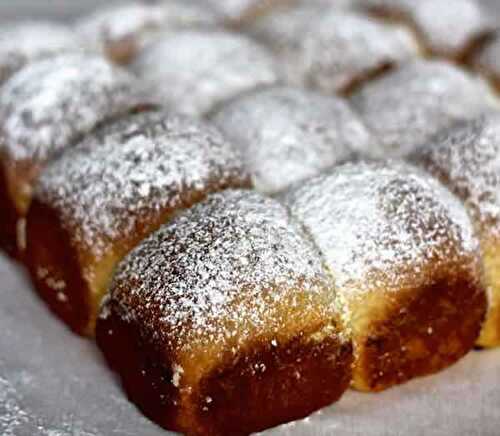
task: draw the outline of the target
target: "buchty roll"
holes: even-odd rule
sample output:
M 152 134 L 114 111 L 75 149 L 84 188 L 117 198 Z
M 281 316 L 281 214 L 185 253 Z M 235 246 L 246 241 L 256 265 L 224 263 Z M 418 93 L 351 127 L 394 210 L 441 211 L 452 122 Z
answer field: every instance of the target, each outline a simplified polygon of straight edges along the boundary
M 131 68 L 143 82 L 147 91 L 167 107 L 177 112 L 195 116 L 203 116 L 214 110 L 223 103 L 244 93 L 276 83 L 280 78 L 278 65 L 268 51 L 255 42 L 244 36 L 225 31 L 188 30 L 164 35 L 144 50 L 132 64 Z
M 350 384 L 352 347 L 343 319 L 344 305 L 335 292 L 317 251 L 300 225 L 291 219 L 286 209 L 277 202 L 254 192 L 233 190 L 211 195 L 202 203 L 179 215 L 144 241 L 120 263 L 97 323 L 97 341 L 109 364 L 118 374 L 129 397 L 145 414 L 163 427 L 190 435 L 245 435 L 302 417 L 335 401 Z
M 475 117 L 494 108 L 500 108 L 498 98 L 486 82 L 480 77 L 460 69 L 450 63 L 436 60 L 417 60 L 402 66 L 398 69 L 364 85 L 351 96 L 351 103 L 369 128 L 377 136 L 386 152 L 386 157 L 399 157 L 407 155 L 416 147 L 426 142 L 441 130 L 445 129 L 457 122 Z
M 245 163 L 252 176 L 254 185 L 258 191 L 270 194 L 279 192 L 293 184 L 315 175 L 337 163 L 345 161 L 360 155 L 378 157 L 383 151 L 378 145 L 375 137 L 371 134 L 345 100 L 332 96 L 326 96 L 310 91 L 289 87 L 274 87 L 269 89 L 247 94 L 224 105 L 213 115 L 212 119 L 222 131 L 241 152 Z
M 84 41 L 74 34 L 70 29 L 59 23 L 44 21 L 22 21 L 17 23 L 2 25 L 0 32 L 0 86 L 8 80 L 13 75 L 27 64 L 35 61 L 66 53 L 81 51 L 84 49 Z
M 287 7 L 283 6 L 275 11 L 262 17 L 249 26 L 248 31 L 258 40 L 269 48 L 277 58 L 283 70 L 287 83 L 299 86 L 312 88 L 327 94 L 340 93 L 348 93 L 358 85 L 391 67 L 408 61 L 418 55 L 418 47 L 412 34 L 406 29 L 396 25 L 376 22 L 368 17 L 350 10 L 335 7 L 335 2 L 315 1 L 298 1 Z
M 113 66 L 103 58 L 94 55 L 80 54 L 66 54 L 60 56 L 31 63 L 16 74 L 0 89 L 0 211 L 0 246 L 13 254 L 22 255 L 25 244 L 25 217 L 30 205 L 34 183 L 46 164 L 67 149 L 102 122 L 137 108 L 144 102 L 135 79 L 125 71 Z
M 463 61 L 491 32 L 495 26 L 495 22 L 488 13 L 483 1 L 479 0 L 362 0 L 353 0 L 354 4 L 377 15 L 390 21 L 399 21 L 410 27 L 417 34 L 422 45 L 429 54 Z
M 106 126 L 86 137 L 84 141 L 47 167 L 39 179 L 27 222 L 27 263 L 37 290 L 53 311 L 77 333 L 92 336 L 99 304 L 108 287 L 115 266 L 138 242 L 181 210 L 201 200 L 209 193 L 231 187 L 249 186 L 249 178 L 244 170 L 238 155 L 216 130 L 201 122 L 156 111 L 127 116 Z
M 167 0 L 169 1 L 151 2 L 129 1 L 105 6 L 78 20 L 76 24 L 77 32 L 95 48 L 102 51 L 112 60 L 120 64 L 129 64 L 145 46 L 163 32 L 195 27 L 202 28 L 216 26 L 221 17 L 201 1 L 179 0 Z
M 471 217 L 480 240 L 485 282 L 488 291 L 489 307 L 485 324 L 478 342 L 482 346 L 500 346 L 500 241 L 500 113 L 489 113 L 476 119 L 462 123 L 441 134 L 427 145 L 416 150 L 411 158 L 431 174 L 438 178 L 463 201 Z
M 434 373 L 454 363 L 473 347 L 479 334 L 486 311 L 486 294 L 482 285 L 477 240 L 474 236 L 473 227 L 461 202 L 429 175 L 409 165 L 395 162 L 348 164 L 338 167 L 329 174 L 319 176 L 285 194 L 283 199 L 297 219 L 304 223 L 306 230 L 319 248 L 334 279 L 337 291 L 347 302 L 349 318 L 352 326 L 355 357 L 353 386 L 359 390 L 378 391 L 418 376 Z

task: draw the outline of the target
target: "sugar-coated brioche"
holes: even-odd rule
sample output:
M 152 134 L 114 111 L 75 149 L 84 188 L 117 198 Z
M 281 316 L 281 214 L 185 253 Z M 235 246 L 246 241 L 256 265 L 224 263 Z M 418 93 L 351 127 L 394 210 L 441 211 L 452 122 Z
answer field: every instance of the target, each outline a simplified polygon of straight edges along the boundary
M 476 231 L 479 236 L 481 246 L 485 285 L 487 286 L 489 301 L 489 308 L 486 321 L 478 342 L 481 346 L 500 346 L 500 113 L 491 113 L 473 120 L 462 123 L 439 135 L 427 145 L 415 151 L 411 158 L 428 172 L 437 177 L 464 202 L 475 225 Z
M 325 93 L 347 92 L 360 83 L 392 66 L 408 60 L 418 54 L 418 48 L 412 34 L 404 28 L 389 24 L 379 23 L 361 14 L 335 7 L 334 2 L 301 1 L 293 3 L 291 7 L 283 7 L 255 21 L 249 28 L 249 32 L 274 52 L 283 68 L 288 83 L 301 86 L 311 87 Z
M 37 184 L 31 209 L 27 219 L 27 263 L 38 292 L 54 311 L 77 333 L 92 335 L 99 304 L 108 287 L 114 267 L 138 242 L 182 209 L 202 199 L 209 193 L 230 187 L 249 186 L 249 180 L 238 155 L 216 130 L 201 122 L 156 111 L 151 111 L 127 116 L 88 135 L 83 142 L 46 167 Z
M 24 248 L 24 219 L 30 205 L 33 185 L 46 163 L 60 154 L 100 123 L 139 106 L 142 101 L 136 80 L 125 71 L 113 66 L 103 58 L 87 54 L 66 54 L 60 56 L 31 63 L 12 77 L 0 90 L 0 186 L 0 209 L 7 218 L 7 225 L 0 227 L 0 239 L 2 247 L 13 253 L 20 254 Z
M 430 54 L 461 60 L 469 54 L 483 38 L 489 34 L 494 26 L 494 22 L 491 18 L 482 4 L 481 0 L 353 0 L 354 4 L 392 21 L 396 20 L 401 21 L 412 28 L 420 38 L 421 43 Z
M 345 161 L 357 154 L 379 156 L 380 149 L 375 138 L 370 134 L 359 118 L 344 100 L 333 96 L 323 96 L 314 92 L 288 87 L 276 87 L 239 97 L 224 106 L 211 118 L 240 151 L 252 176 L 256 190 L 271 194 L 281 191 L 292 184 L 315 175 L 339 162 Z
M 0 31 L 0 85 L 6 82 L 12 75 L 31 62 L 70 52 L 81 51 L 85 45 L 82 39 L 75 35 L 70 29 L 59 23 L 46 21 L 22 21 L 11 24 L 2 24 Z
M 190 435 L 244 435 L 304 416 L 336 400 L 349 385 L 352 359 L 352 345 L 343 318 L 345 306 L 338 297 L 316 249 L 300 225 L 291 219 L 287 210 L 277 202 L 251 191 L 229 191 L 209 196 L 205 201 L 180 214 L 145 240 L 120 263 L 97 323 L 97 341 L 109 364 L 119 375 L 129 397 L 145 414 L 163 427 Z
M 377 391 L 416 377 L 436 372 L 455 362 L 472 348 L 479 334 L 486 309 L 486 294 L 482 287 L 478 248 L 471 223 L 463 206 L 448 190 L 427 174 L 409 165 L 395 162 L 346 164 L 289 191 L 283 198 L 296 218 L 301 220 L 322 254 L 334 278 L 337 291 L 347 302 L 349 318 L 352 324 L 355 360 L 353 384 L 356 389 Z
M 131 1 L 104 6 L 78 21 L 76 25 L 78 33 L 98 49 L 102 50 L 114 61 L 121 64 L 127 64 L 152 40 L 161 32 L 170 31 L 193 27 L 212 27 L 216 25 L 220 18 L 212 9 L 204 5 L 203 1 L 177 0 L 162 1 L 149 3 L 137 1 Z
M 414 147 L 426 142 L 438 132 L 461 120 L 473 118 L 483 112 L 500 107 L 498 99 L 484 80 L 479 77 L 464 71 L 447 62 L 418 60 L 403 66 L 399 69 L 365 85 L 351 96 L 351 102 L 367 125 L 378 137 L 386 151 L 386 156 L 399 157 L 410 153 Z
M 144 81 L 146 89 L 167 107 L 175 111 L 197 116 L 206 114 L 225 101 L 244 93 L 263 86 L 274 84 L 279 78 L 278 67 L 271 55 L 262 46 L 243 36 L 224 31 L 198 31 L 190 30 L 165 35 L 143 51 L 132 65 L 132 70 Z

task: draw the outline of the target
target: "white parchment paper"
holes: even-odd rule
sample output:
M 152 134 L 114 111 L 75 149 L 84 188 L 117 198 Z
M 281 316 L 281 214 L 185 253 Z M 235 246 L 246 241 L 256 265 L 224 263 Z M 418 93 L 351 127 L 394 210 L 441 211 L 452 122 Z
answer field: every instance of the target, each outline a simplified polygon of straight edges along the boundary
M 145 419 L 127 400 L 114 377 L 106 367 L 98 350 L 93 342 L 76 336 L 51 315 L 32 290 L 24 272 L 0 256 L 0 436 L 157 436 L 170 434 Z M 310 435 L 319 436 L 370 436 L 374 435 L 395 436 L 409 435 L 436 436 L 500 436 L 500 350 L 471 353 L 457 365 L 437 375 L 417 380 L 379 394 L 364 394 L 348 391 L 338 403 L 315 414 L 307 419 L 267 431 L 263 435 L 298 436 Z

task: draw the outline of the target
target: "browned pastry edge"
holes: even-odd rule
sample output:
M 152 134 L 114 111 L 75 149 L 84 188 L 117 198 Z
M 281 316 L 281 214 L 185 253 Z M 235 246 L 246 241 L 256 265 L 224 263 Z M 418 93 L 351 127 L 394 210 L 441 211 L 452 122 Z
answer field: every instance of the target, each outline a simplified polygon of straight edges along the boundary
M 387 61 L 371 69 L 353 76 L 350 81 L 336 91 L 339 96 L 347 98 L 356 92 L 360 88 L 365 84 L 374 81 L 383 76 L 389 73 L 397 67 L 397 62 Z
M 307 416 L 314 411 L 330 404 L 338 399 L 347 388 L 351 379 L 352 351 L 350 344 L 341 342 L 333 336 L 327 335 L 321 342 L 307 341 L 307 334 L 275 347 L 257 345 L 247 353 L 238 357 L 236 364 L 219 365 L 206 375 L 187 393 L 180 393 L 173 383 L 173 372 L 169 356 L 141 337 L 141 327 L 134 323 L 125 321 L 111 309 L 111 314 L 105 319 L 99 318 L 96 333 L 97 342 L 111 368 L 118 373 L 128 397 L 148 417 L 166 429 L 184 432 L 188 435 L 245 435 Z M 255 370 L 265 364 L 265 371 Z
M 477 345 L 483 347 L 492 347 L 500 345 L 500 241 L 495 237 L 490 234 L 487 238 L 483 238 L 481 245 L 482 259 L 484 267 L 484 278 L 486 286 L 489 288 L 489 305 L 486 320 L 483 326 L 480 337 L 477 341 Z
M 367 333 L 354 338 L 357 358 L 353 381 L 354 387 L 360 390 L 380 391 L 394 385 L 402 383 L 412 378 L 437 372 L 453 364 L 473 348 L 480 331 L 487 307 L 486 294 L 477 283 L 470 280 L 457 278 L 454 282 L 446 279 L 435 280 L 434 284 L 407 294 L 402 301 L 401 297 L 395 300 L 387 312 L 387 316 L 382 320 L 372 322 L 366 330 Z
M 0 238 L 0 248 L 6 252 L 10 256 L 15 257 L 16 249 L 16 218 L 13 207 L 11 204 L 7 189 L 6 174 L 0 161 Z
M 249 188 L 251 184 L 250 179 L 241 184 L 232 181 L 222 185 L 212 182 L 205 192 L 190 192 L 182 196 L 182 204 L 178 204 L 175 209 L 168 208 L 158 213 L 150 220 L 143 219 L 136 223 L 135 230 L 124 235 L 120 240 L 111 242 L 105 256 L 101 259 L 97 259 L 72 238 L 71 229 L 66 229 L 60 219 L 60 213 L 49 205 L 34 199 L 27 217 L 26 235 L 27 245 L 25 260 L 35 287 L 40 296 L 59 317 L 75 332 L 81 335 L 94 336 L 96 318 L 101 300 L 107 290 L 117 263 L 144 238 L 170 219 L 179 211 L 187 208 L 205 199 L 208 194 L 231 187 Z M 59 285 L 64 286 L 59 291 Z
M 132 61 L 139 51 L 139 47 L 135 38 L 131 36 L 128 36 L 116 41 L 105 41 L 105 53 L 107 58 L 114 63 L 120 65 L 127 65 Z
M 485 35 L 482 39 L 478 40 L 476 45 L 473 49 L 464 60 L 468 67 L 475 71 L 476 73 L 485 78 L 489 81 L 494 90 L 498 93 L 500 93 L 500 76 L 496 74 L 487 67 L 483 65 L 480 59 L 481 54 L 487 49 L 489 44 L 495 40 L 495 33 L 490 33 L 492 34 Z
M 81 275 L 80 263 L 76 254 L 71 248 L 70 239 L 67 233 L 60 224 L 57 214 L 48 208 L 34 201 L 28 215 L 27 228 L 27 234 L 31 235 L 36 234 L 36 243 L 31 243 L 28 248 L 26 259 L 27 266 L 30 271 L 32 282 L 39 295 L 48 305 L 50 309 L 76 332 L 83 333 L 89 322 L 90 302 L 87 297 L 86 284 Z M 60 283 L 64 284 L 63 293 L 55 289 Z M 71 290 L 71 299 L 66 299 L 66 290 Z M 42 274 L 39 265 L 43 265 L 47 272 Z M 28 239 L 33 242 L 33 236 Z
M 4 156 L 0 154 L 0 210 L 2 211 L 0 215 L 0 249 L 4 250 L 11 256 L 22 262 L 22 250 L 19 250 L 18 242 L 20 219 L 24 216 L 29 204 L 31 196 L 31 187 L 41 170 L 41 166 L 38 162 L 32 161 L 13 162 Z
M 241 16 L 237 18 L 228 18 L 225 23 L 227 27 L 236 31 L 241 29 L 250 24 L 256 20 L 272 12 L 274 8 L 282 6 L 292 6 L 297 0 L 261 0 L 250 6 L 245 10 Z

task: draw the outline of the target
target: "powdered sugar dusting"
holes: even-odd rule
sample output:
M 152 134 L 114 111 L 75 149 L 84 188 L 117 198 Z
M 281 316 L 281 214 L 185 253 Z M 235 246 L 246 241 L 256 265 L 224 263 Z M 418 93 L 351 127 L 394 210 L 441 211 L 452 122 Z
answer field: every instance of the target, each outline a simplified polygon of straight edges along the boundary
M 278 69 L 271 55 L 263 48 L 245 37 L 227 32 L 185 31 L 167 35 L 144 51 L 131 67 L 145 83 L 151 94 L 156 96 L 168 107 L 180 112 L 192 115 L 202 115 L 221 103 L 242 93 L 259 87 L 275 83 L 278 79 Z
M 226 191 L 209 196 L 206 201 L 186 211 L 140 244 L 119 266 L 110 294 L 103 306 L 110 306 L 126 319 L 136 321 L 144 334 L 160 340 L 173 356 L 197 350 L 202 353 L 215 347 L 222 353 L 229 350 L 235 353 L 262 335 L 281 334 L 284 325 L 299 324 L 303 316 L 316 316 L 318 320 L 328 323 L 338 317 L 339 307 L 329 280 L 323 269 L 320 257 L 299 226 L 292 222 L 286 209 L 277 202 L 250 191 Z
M 284 198 L 295 216 L 302 220 L 323 254 L 336 280 L 337 286 L 351 299 L 372 290 L 392 292 L 424 284 L 440 267 L 469 268 L 475 266 L 477 245 L 470 222 L 463 206 L 448 190 L 426 174 L 406 164 L 391 162 L 348 164 L 337 168 L 328 175 L 319 176 L 303 186 L 291 190 Z
M 431 173 L 438 177 L 463 200 L 473 215 L 475 221 L 481 230 L 498 237 L 500 233 L 500 113 L 492 113 L 461 124 L 438 136 L 426 146 L 415 152 L 411 158 Z
M 213 118 L 215 122 L 232 142 L 239 147 L 253 177 L 256 188 L 262 192 L 275 193 L 294 183 L 314 175 L 340 161 L 346 160 L 357 152 L 361 152 L 366 155 L 377 155 L 377 144 L 361 121 L 344 100 L 334 97 L 327 97 L 315 93 L 293 88 L 278 87 L 251 94 L 238 99 L 224 106 Z
M 42 175 L 35 192 L 35 198 L 58 211 L 62 222 L 74 239 L 97 257 L 102 255 L 112 242 L 136 231 L 138 226 L 184 206 L 195 193 L 201 194 L 229 186 L 241 186 L 246 184 L 247 177 L 238 155 L 218 132 L 201 122 L 160 112 L 147 112 L 128 116 L 90 135 L 81 143 L 58 160 L 49 165 Z
M 98 56 L 78 54 L 68 54 L 30 64 L 8 81 L 0 91 L 0 150 L 6 152 L 9 157 L 16 160 L 31 159 L 45 161 L 70 145 L 82 135 L 90 131 L 96 124 L 125 111 L 138 103 L 138 91 L 133 77 Z
M 82 50 L 84 46 L 83 41 L 78 38 L 70 29 L 60 24 L 56 23 L 40 21 L 24 21 L 9 25 L 2 25 L 0 32 L 0 85 L 15 73 L 28 63 L 40 59 L 53 56 L 64 53 Z
M 94 12 L 77 23 L 78 31 L 87 39 L 97 46 L 104 44 L 116 42 L 129 38 L 134 38 L 137 45 L 142 46 L 152 39 L 157 32 L 193 27 L 214 26 L 220 18 L 209 8 L 204 6 L 203 2 L 194 2 L 187 0 L 170 0 L 162 2 L 148 4 L 135 1 L 105 7 Z
M 483 112 L 500 107 L 497 97 L 483 80 L 448 63 L 437 61 L 421 61 L 413 62 L 379 79 L 367 84 L 352 97 L 351 101 L 371 130 L 377 135 L 389 156 L 401 156 L 407 154 L 416 146 L 425 142 L 438 132 L 461 120 L 473 118 Z
M 398 64 L 416 56 L 418 51 L 416 43 L 412 35 L 405 28 L 375 22 L 369 18 L 352 12 L 340 10 L 333 5 L 328 6 L 321 2 L 300 2 L 299 5 L 270 14 L 257 21 L 250 29 L 253 35 L 268 46 L 279 58 L 284 67 L 288 82 L 297 85 L 313 87 L 327 93 L 332 93 L 346 89 L 354 83 L 390 64 Z
M 22 408 L 18 400 L 16 391 L 9 381 L 0 377 L 0 433 L 4 436 L 16 436 L 19 429 L 23 424 L 29 421 L 29 415 Z

